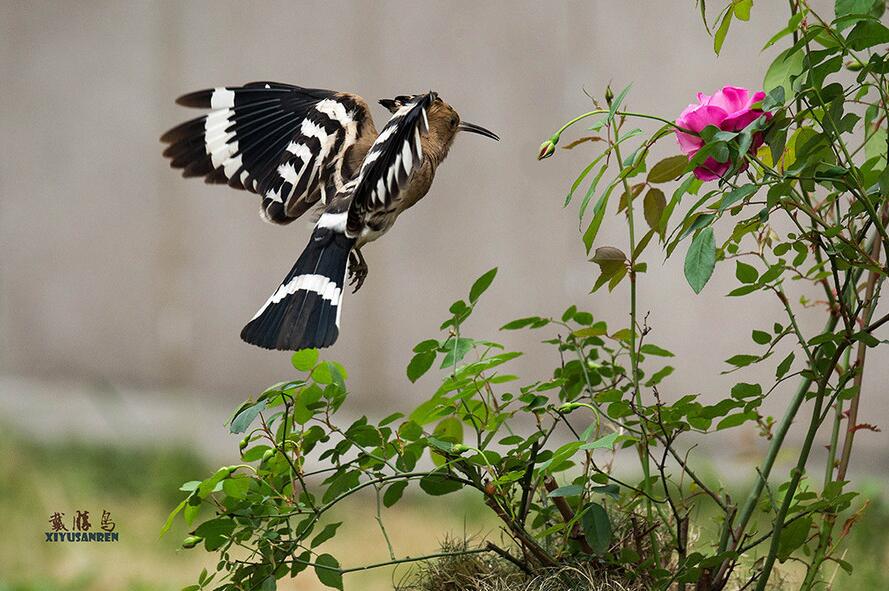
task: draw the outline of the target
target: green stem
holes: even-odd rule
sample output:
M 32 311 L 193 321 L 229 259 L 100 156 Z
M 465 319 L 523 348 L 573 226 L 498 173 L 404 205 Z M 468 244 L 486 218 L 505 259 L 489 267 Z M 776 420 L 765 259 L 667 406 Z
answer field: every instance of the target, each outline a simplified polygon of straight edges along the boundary
M 695 134 L 695 132 L 679 126 L 673 121 L 657 116 L 641 113 L 626 111 L 616 111 L 614 115 L 652 120 L 661 122 L 670 126 L 679 131 L 691 134 Z M 591 116 L 610 113 L 609 109 L 596 109 L 580 115 L 572 119 L 566 123 L 554 133 L 552 137 L 553 143 L 557 143 L 562 133 L 568 128 L 580 121 Z
M 639 380 L 637 342 L 637 284 L 635 266 L 635 252 L 636 248 L 635 233 L 633 195 L 624 172 L 624 166 L 619 144 L 615 141 L 614 149 L 620 171 L 619 173 L 627 199 L 626 213 L 627 217 L 629 248 L 630 312 L 630 342 L 631 380 L 633 388 L 633 396 L 638 407 L 642 408 L 643 404 Z M 644 416 L 640 422 L 644 436 L 638 448 L 643 471 L 644 483 L 642 488 L 646 493 L 646 511 L 648 523 L 652 523 L 653 517 L 652 513 L 650 473 L 648 438 L 644 431 Z M 659 553 L 654 532 L 652 530 L 650 538 L 655 564 L 660 565 Z M 669 495 L 669 491 L 665 490 L 665 494 Z
M 735 548 L 740 545 L 745 531 L 765 486 L 788 431 L 813 381 L 811 378 L 805 378 L 800 384 L 781 420 L 769 446 L 766 457 L 758 472 L 758 477 L 740 510 L 738 522 L 735 532 Z M 847 292 L 854 289 L 857 282 L 862 273 L 861 267 L 851 270 L 843 292 L 839 294 L 838 299 L 841 303 L 846 301 Z M 832 314 L 826 323 L 822 333 L 833 332 L 837 326 L 840 315 Z M 872 235 L 865 249 L 871 250 L 876 239 L 876 235 Z
M 837 349 L 821 377 L 816 395 L 809 426 L 800 452 L 797 464 L 794 469 L 781 506 L 775 518 L 775 523 L 768 553 L 763 564 L 762 573 L 757 582 L 756 591 L 765 591 L 777 554 L 785 519 L 795 497 L 795 493 L 804 474 L 806 465 L 821 419 L 821 408 L 825 397 L 825 393 L 834 367 L 850 342 L 845 340 Z

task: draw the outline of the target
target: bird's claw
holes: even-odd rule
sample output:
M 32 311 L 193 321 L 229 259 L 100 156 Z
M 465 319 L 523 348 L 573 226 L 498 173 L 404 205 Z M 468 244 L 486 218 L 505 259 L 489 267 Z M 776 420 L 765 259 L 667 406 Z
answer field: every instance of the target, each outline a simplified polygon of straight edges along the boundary
M 348 273 L 350 286 L 354 286 L 353 293 L 356 293 L 362 286 L 368 274 L 368 267 L 362 256 L 354 251 L 351 251 L 349 258 L 349 264 Z

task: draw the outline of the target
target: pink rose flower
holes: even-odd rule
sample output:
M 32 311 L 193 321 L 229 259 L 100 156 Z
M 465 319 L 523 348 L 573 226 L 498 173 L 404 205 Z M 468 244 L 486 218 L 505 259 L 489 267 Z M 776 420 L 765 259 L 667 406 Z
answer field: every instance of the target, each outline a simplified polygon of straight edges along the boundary
M 697 93 L 698 104 L 691 104 L 684 110 L 676 121 L 677 125 L 698 134 L 707 126 L 712 125 L 723 131 L 735 132 L 740 131 L 764 114 L 768 120 L 772 118 L 772 113 L 752 108 L 753 104 L 764 99 L 766 95 L 761 91 L 752 94 L 747 88 L 728 86 L 710 96 Z M 731 169 L 731 161 L 720 163 L 710 156 L 703 164 L 695 168 L 693 172 L 698 179 L 706 181 L 719 179 Z M 676 134 L 681 151 L 691 160 L 705 142 L 697 135 L 682 132 L 677 130 Z M 754 152 L 763 144 L 763 134 L 759 132 L 753 136 L 750 152 Z M 745 170 L 748 164 L 745 160 L 740 170 Z

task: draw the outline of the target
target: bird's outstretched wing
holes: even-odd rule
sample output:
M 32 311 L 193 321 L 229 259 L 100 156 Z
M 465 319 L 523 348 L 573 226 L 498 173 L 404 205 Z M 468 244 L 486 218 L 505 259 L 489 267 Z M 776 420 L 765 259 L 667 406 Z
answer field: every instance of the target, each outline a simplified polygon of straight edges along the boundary
M 352 178 L 368 147 L 377 135 L 367 103 L 357 95 L 269 82 L 254 82 L 241 87 L 223 87 L 190 93 L 176 100 L 182 106 L 211 109 L 210 113 L 175 127 L 162 136 L 162 141 L 169 144 L 164 153 L 173 168 L 182 169 L 184 177 L 203 177 L 209 183 L 220 183 L 255 193 L 262 197 L 261 214 L 267 221 L 284 224 L 296 219 L 330 191 L 336 191 Z
M 360 232 L 365 215 L 369 211 L 388 207 L 406 185 L 411 173 L 419 167 L 423 160 L 421 137 L 429 131 L 428 110 L 437 97 L 435 92 L 424 94 L 398 98 L 391 101 L 397 108 L 389 121 L 377 137 L 365 157 L 355 181 L 356 185 L 354 189 L 347 222 L 347 231 L 351 236 Z M 410 99 L 405 102 L 397 103 L 398 99 Z

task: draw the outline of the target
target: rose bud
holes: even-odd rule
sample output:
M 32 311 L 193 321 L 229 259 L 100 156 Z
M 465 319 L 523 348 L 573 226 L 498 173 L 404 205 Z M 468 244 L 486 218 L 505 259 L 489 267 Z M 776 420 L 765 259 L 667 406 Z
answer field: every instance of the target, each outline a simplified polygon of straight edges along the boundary
M 538 155 L 537 159 L 540 160 L 547 158 L 553 155 L 555 151 L 555 143 L 552 138 L 541 144 Z
M 182 543 L 182 547 L 187 549 L 194 548 L 198 544 L 204 540 L 204 537 L 192 535 L 185 538 Z

